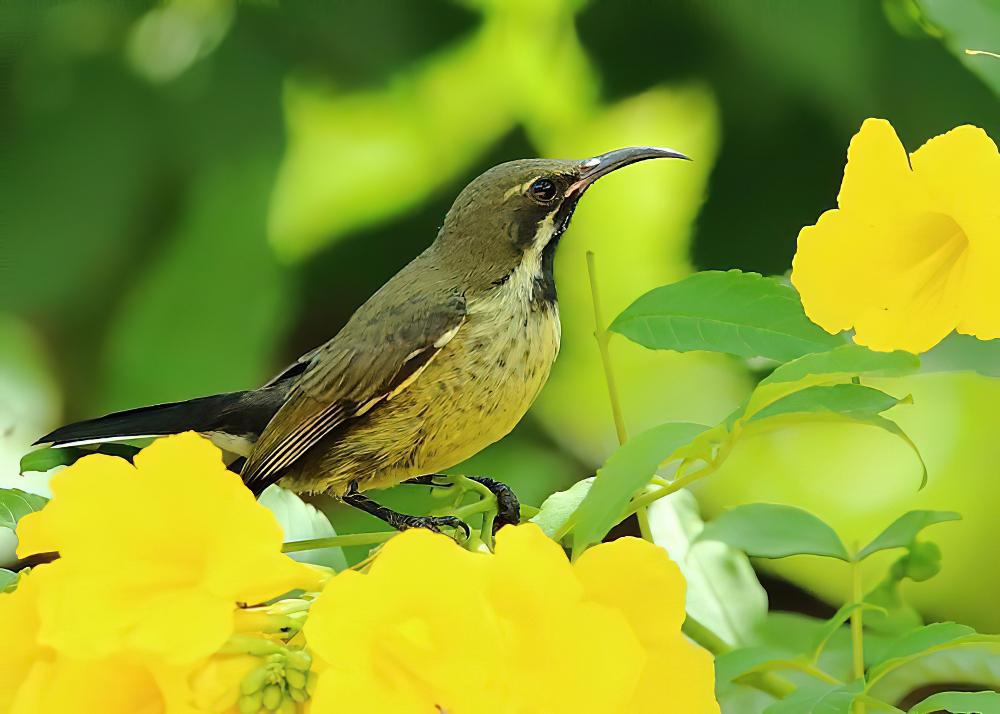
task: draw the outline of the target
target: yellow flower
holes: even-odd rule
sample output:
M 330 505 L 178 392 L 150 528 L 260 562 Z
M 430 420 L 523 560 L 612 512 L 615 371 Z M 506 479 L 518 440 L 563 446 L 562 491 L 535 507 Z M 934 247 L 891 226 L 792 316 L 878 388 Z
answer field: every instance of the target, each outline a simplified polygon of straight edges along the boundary
M 39 642 L 73 658 L 100 658 L 123 652 L 157 655 L 172 664 L 190 663 L 214 654 L 231 634 L 237 603 L 259 603 L 296 588 L 316 588 L 315 571 L 281 554 L 282 530 L 271 514 L 257 503 L 236 474 L 225 470 L 219 450 L 202 437 L 189 433 L 159 440 L 135 456 L 135 466 L 122 459 L 99 455 L 88 456 L 52 477 L 53 498 L 42 511 L 24 517 L 18 527 L 19 555 L 56 550 L 61 559 L 44 567 L 50 584 L 41 590 Z
M 595 547 L 571 566 L 562 550 L 533 525 L 504 528 L 497 536 L 496 555 L 467 552 L 445 537 L 424 531 L 408 531 L 388 541 L 367 574 L 348 571 L 335 576 L 315 603 L 305 627 L 306 640 L 323 665 L 311 711 L 364 711 L 373 714 L 568 714 L 682 711 L 691 714 L 719 712 L 713 696 L 714 673 L 710 656 L 686 642 L 680 632 L 684 584 L 678 570 L 661 549 L 634 538 Z
M 996 145 L 981 128 L 965 125 L 933 138 L 909 157 L 891 126 L 886 120 L 867 119 L 849 146 L 847 165 L 838 200 L 839 209 L 825 212 L 816 224 L 800 231 L 791 280 L 799 291 L 808 317 L 831 333 L 855 328 L 855 342 L 879 350 L 927 351 L 953 330 L 983 339 L 1000 338 L 1000 176 L 1000 157 Z
M 0 650 L 0 711 L 16 714 L 63 714 L 67 712 L 101 712 L 105 714 L 154 714 L 167 710 L 169 687 L 162 686 L 169 680 L 168 672 L 157 672 L 140 659 L 118 654 L 96 659 L 79 659 L 66 656 L 38 642 L 38 631 L 41 625 L 38 608 L 40 594 L 54 585 L 50 570 L 42 565 L 21 579 L 15 592 L 0 595 L 0 632 L 4 632 L 4 643 Z M 172 712 L 184 711 L 183 707 L 171 707 Z
M 685 638 L 680 631 L 685 615 L 685 583 L 678 567 L 668 557 L 666 551 L 641 539 L 624 538 L 586 550 L 576 563 L 575 569 L 588 599 L 623 613 L 647 654 L 635 695 L 627 710 L 636 714 L 663 712 L 664 692 L 669 692 L 672 712 L 719 712 L 714 696 L 714 663 L 711 655 Z

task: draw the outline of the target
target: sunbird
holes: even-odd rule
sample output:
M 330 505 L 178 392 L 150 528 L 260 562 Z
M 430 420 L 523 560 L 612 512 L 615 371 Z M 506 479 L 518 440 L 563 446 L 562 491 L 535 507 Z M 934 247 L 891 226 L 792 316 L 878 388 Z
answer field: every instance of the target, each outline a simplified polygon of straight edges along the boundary
M 394 512 L 361 493 L 405 482 L 434 484 L 433 478 L 507 435 L 523 417 L 545 383 L 560 346 L 560 325 L 553 269 L 555 251 L 584 192 L 600 178 L 631 163 L 658 158 L 688 158 L 672 149 L 643 146 L 618 149 L 584 160 L 519 159 L 493 167 L 472 181 L 457 197 L 432 244 L 368 298 L 332 339 L 307 353 L 260 388 L 138 408 L 64 426 L 39 439 L 36 443 L 66 447 L 195 431 L 211 440 L 234 460 L 242 460 L 241 479 L 256 494 L 274 482 L 301 494 L 328 493 L 399 528 L 468 528 L 458 518 L 418 516 Z M 518 500 L 503 483 L 479 477 L 498 498 L 498 522 L 518 522 Z

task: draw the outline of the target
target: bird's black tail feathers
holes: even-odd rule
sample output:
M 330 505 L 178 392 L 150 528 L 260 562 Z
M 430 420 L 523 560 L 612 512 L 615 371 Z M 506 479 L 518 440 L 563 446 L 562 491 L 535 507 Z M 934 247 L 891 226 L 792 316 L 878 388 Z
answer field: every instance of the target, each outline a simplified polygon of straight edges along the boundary
M 221 394 L 184 401 L 137 408 L 67 425 L 55 430 L 36 441 L 36 445 L 47 444 L 58 447 L 80 445 L 142 437 L 161 436 L 189 431 L 227 435 L 236 439 L 255 441 L 282 402 L 286 390 L 279 385 L 262 389 Z

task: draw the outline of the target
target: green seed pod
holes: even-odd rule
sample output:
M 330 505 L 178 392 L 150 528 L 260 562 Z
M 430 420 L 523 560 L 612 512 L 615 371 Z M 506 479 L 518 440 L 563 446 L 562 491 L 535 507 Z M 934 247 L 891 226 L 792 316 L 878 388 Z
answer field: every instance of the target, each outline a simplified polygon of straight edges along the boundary
M 252 694 L 241 696 L 238 701 L 238 707 L 240 714 L 256 714 L 261 709 L 262 701 L 262 693 L 258 691 Z
M 262 702 L 264 707 L 271 711 L 276 711 L 282 702 L 283 696 L 282 689 L 278 685 L 270 684 L 265 687 L 262 692 Z
M 305 672 L 293 669 L 286 669 L 285 676 L 287 682 L 290 688 L 304 689 L 306 685 L 307 676 Z
M 312 659 L 310 654 L 304 650 L 298 649 L 296 650 L 289 650 L 285 658 L 286 664 L 288 668 L 304 672 L 308 672 L 311 666 Z
M 263 687 L 267 680 L 268 676 L 268 671 L 266 667 L 261 666 L 253 670 L 244 677 L 240 684 L 240 692 L 244 695 L 248 695 L 258 691 Z

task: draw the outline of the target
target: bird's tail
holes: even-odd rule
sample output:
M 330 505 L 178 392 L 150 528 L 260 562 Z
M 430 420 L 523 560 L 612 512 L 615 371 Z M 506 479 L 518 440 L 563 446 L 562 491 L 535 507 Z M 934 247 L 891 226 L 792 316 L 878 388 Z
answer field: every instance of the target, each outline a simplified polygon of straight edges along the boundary
M 284 390 L 273 388 L 221 394 L 184 401 L 137 408 L 63 426 L 40 438 L 35 445 L 47 444 L 58 448 L 174 434 L 186 431 L 194 431 L 212 435 L 217 442 L 231 442 L 230 447 L 241 441 L 252 445 L 282 402 Z M 222 443 L 218 445 L 239 454 L 240 448 L 228 448 Z

